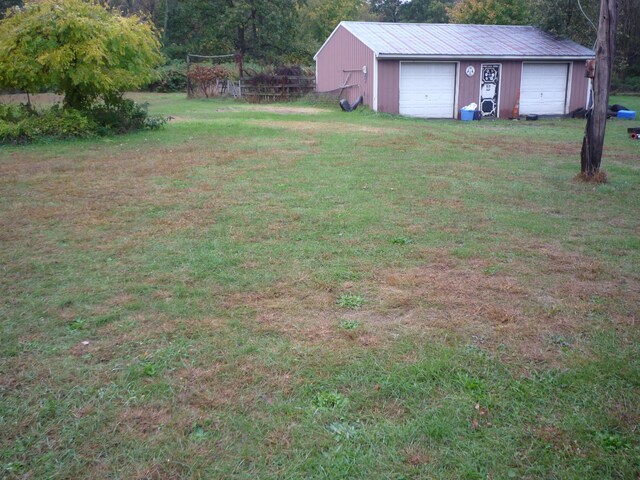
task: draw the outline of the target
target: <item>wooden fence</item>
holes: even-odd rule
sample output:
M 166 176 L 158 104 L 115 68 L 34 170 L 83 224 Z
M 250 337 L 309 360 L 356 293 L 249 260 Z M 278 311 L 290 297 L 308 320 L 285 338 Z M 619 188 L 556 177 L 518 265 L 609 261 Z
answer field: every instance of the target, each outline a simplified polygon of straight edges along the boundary
M 244 78 L 238 81 L 224 80 L 217 80 L 201 84 L 194 81 L 189 82 L 187 88 L 187 94 L 190 98 L 197 97 L 209 97 L 232 96 L 236 98 L 242 98 L 254 103 L 285 101 L 298 98 L 315 91 L 315 77 L 295 76 L 268 76 L 265 82 L 265 77 Z
M 241 80 L 239 83 L 240 96 L 252 102 L 269 102 L 286 101 L 292 99 L 298 98 L 315 91 L 315 77 L 297 76 L 260 76 Z

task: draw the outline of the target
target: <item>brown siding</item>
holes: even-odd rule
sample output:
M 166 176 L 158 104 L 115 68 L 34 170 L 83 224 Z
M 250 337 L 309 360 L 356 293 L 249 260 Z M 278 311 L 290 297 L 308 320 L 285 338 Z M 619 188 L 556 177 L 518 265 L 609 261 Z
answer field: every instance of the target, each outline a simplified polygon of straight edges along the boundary
M 459 62 L 459 81 L 457 105 L 458 109 L 473 102 L 479 103 L 481 63 L 498 63 L 502 65 L 500 92 L 500 118 L 507 118 L 511 116 L 519 89 L 522 61 L 487 60 L 479 61 L 468 61 L 464 60 Z M 384 112 L 395 114 L 399 114 L 399 60 L 378 60 L 378 110 Z M 473 77 L 467 77 L 465 72 L 469 64 L 473 66 L 476 72 Z M 455 116 L 459 119 L 459 110 Z
M 510 118 L 519 95 L 522 69 L 522 61 L 514 60 L 495 60 L 470 61 L 462 60 L 459 65 L 458 109 L 473 102 L 479 103 L 481 64 L 497 63 L 502 65 L 501 74 L 499 108 L 499 118 L 506 119 Z M 399 114 L 399 60 L 378 60 L 378 111 L 395 114 Z M 588 80 L 584 76 L 584 61 L 574 61 L 571 83 L 571 95 L 569 105 L 569 111 L 585 106 L 587 95 Z M 469 64 L 475 68 L 475 73 L 473 77 L 467 77 L 465 72 Z M 459 119 L 459 110 L 455 116 Z
M 480 88 L 481 62 L 479 61 L 470 61 L 462 60 L 459 65 L 459 80 L 458 103 L 458 110 L 463 107 L 473 102 L 477 104 L 479 103 Z M 465 72 L 468 66 L 473 66 L 475 70 L 475 74 L 471 77 L 468 77 Z M 456 114 L 456 118 L 459 118 L 459 110 Z
M 316 57 L 316 70 L 317 80 L 316 91 L 340 93 L 339 87 L 346 79 L 348 74 L 342 70 L 360 69 L 358 72 L 351 72 L 348 84 L 357 86 L 347 88 L 342 92 L 341 97 L 353 102 L 357 99 L 359 95 L 363 95 L 365 104 L 372 107 L 373 95 L 373 52 L 365 45 L 344 28 L 340 26 Z M 361 70 L 364 65 L 368 68 L 366 76 Z
M 587 100 L 589 79 L 585 77 L 585 61 L 575 61 L 573 65 L 573 69 L 571 85 L 571 95 L 569 105 L 569 112 L 579 108 L 585 108 Z
M 378 63 L 378 111 L 394 114 L 399 114 L 399 60 L 380 60 Z
M 522 65 L 522 61 L 506 61 L 502 62 L 502 69 L 500 87 L 500 95 L 499 118 L 506 119 L 512 117 L 513 111 L 517 101 L 519 101 L 519 97 L 521 81 Z
M 512 114 L 516 99 L 519 90 L 521 73 L 522 61 L 488 60 L 481 61 L 460 61 L 459 108 L 465 106 L 473 102 L 479 104 L 481 81 L 481 64 L 502 64 L 500 76 L 499 93 L 499 118 L 509 118 Z M 468 77 L 465 72 L 468 66 L 474 66 L 475 73 L 472 77 Z

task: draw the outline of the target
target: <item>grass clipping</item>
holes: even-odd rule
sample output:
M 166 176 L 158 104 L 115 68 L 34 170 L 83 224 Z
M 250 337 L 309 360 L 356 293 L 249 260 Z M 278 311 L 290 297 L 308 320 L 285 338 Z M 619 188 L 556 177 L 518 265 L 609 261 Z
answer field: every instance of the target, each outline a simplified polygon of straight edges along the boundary
M 582 172 L 576 175 L 575 179 L 581 181 L 588 183 L 601 184 L 605 184 L 609 181 L 606 172 L 600 170 L 596 172 L 591 174 L 590 173 Z

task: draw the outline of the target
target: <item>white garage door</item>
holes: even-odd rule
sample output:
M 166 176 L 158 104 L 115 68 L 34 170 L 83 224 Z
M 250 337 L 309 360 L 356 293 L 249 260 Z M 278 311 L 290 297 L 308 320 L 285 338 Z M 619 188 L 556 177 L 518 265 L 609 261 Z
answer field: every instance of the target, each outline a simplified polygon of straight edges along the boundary
M 399 113 L 404 115 L 428 118 L 453 118 L 454 110 L 456 63 L 411 62 L 401 62 L 400 74 Z
M 565 114 L 567 81 L 569 65 L 564 63 L 560 64 L 549 64 L 523 63 L 520 102 L 520 114 L 524 115 L 529 114 L 550 115 Z

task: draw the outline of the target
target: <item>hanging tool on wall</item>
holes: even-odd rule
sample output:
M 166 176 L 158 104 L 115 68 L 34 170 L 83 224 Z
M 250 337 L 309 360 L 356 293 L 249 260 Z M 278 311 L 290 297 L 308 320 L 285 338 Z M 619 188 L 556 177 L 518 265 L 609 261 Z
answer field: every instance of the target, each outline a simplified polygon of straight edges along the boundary
M 366 65 L 362 67 L 357 69 L 342 69 L 343 75 L 346 75 L 343 82 L 339 86 L 340 91 L 339 96 L 342 96 L 344 89 L 356 86 L 361 89 L 362 83 L 366 83 L 368 75 Z M 357 73 L 361 72 L 363 75 L 363 79 L 361 83 L 351 85 L 348 83 L 351 77 L 352 73 Z

